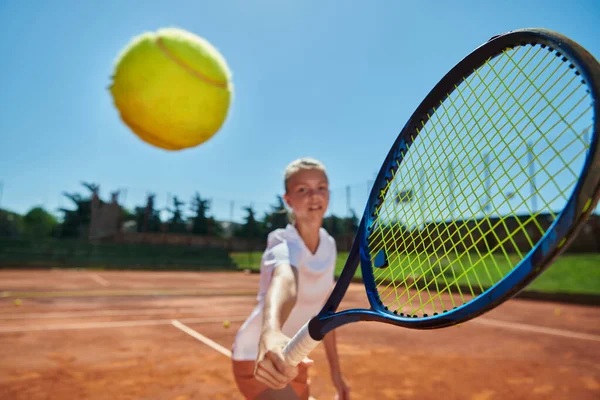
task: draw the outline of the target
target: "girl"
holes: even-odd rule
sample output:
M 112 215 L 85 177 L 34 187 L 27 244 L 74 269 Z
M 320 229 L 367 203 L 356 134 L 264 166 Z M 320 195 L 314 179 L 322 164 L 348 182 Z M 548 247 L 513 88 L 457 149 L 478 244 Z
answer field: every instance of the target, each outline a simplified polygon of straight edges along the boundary
M 238 331 L 233 346 L 233 371 L 238 388 L 247 399 L 309 399 L 309 384 L 307 368 L 313 363 L 308 357 L 297 367 L 290 366 L 284 361 L 282 350 L 293 335 L 312 317 L 320 310 L 334 284 L 334 270 L 337 252 L 335 240 L 321 227 L 329 201 L 328 179 L 323 164 L 311 158 L 301 158 L 289 164 L 285 171 L 284 182 L 285 189 L 284 200 L 291 209 L 290 222 L 285 229 L 276 229 L 268 235 L 267 246 L 262 256 L 258 303 L 249 317 Z M 331 377 L 340 400 L 349 399 L 349 390 L 341 374 L 334 331 L 324 337 L 324 344 L 330 367 Z

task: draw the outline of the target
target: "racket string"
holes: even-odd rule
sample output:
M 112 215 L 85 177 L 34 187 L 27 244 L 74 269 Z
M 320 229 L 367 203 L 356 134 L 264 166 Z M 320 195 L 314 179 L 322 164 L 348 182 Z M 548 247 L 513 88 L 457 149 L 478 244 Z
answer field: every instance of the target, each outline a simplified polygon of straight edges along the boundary
M 419 316 L 447 311 L 447 305 L 454 308 L 478 296 L 505 276 L 541 238 L 556 215 L 551 205 L 566 201 L 572 185 L 559 185 L 557 175 L 568 173 L 576 180 L 578 175 L 571 164 L 584 156 L 590 144 L 586 141 L 591 125 L 580 131 L 576 125 L 590 113 L 591 106 L 574 115 L 588 96 L 584 95 L 577 102 L 570 99 L 582 86 L 574 84 L 576 76 L 567 81 L 569 69 L 561 71 L 564 61 L 554 68 L 557 59 L 551 51 L 541 56 L 541 46 L 530 46 L 524 50 L 520 47 L 491 59 L 462 82 L 433 110 L 412 139 L 407 153 L 401 152 L 390 172 L 391 178 L 381 190 L 381 199 L 374 211 L 375 222 L 368 239 L 373 265 L 380 250 L 387 255 L 387 267 L 372 269 L 381 301 L 397 313 Z M 514 190 L 509 196 L 501 193 L 508 185 Z M 538 197 L 542 200 L 542 207 L 535 207 Z M 565 136 L 574 138 L 563 143 Z M 534 189 L 525 194 L 528 185 Z M 533 76 L 526 70 L 531 67 Z

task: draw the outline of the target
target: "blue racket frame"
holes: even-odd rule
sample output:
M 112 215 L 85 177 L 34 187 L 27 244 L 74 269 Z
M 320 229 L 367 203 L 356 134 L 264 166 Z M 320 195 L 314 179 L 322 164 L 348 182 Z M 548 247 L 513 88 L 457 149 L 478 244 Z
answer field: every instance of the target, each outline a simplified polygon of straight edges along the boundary
M 397 137 L 380 170 L 373 186 L 355 238 L 342 273 L 332 293 L 322 309 L 309 323 L 309 333 L 314 340 L 321 340 L 327 332 L 346 324 L 359 321 L 377 321 L 415 329 L 434 329 L 446 327 L 467 321 L 484 313 L 517 294 L 548 267 L 567 248 L 596 206 L 600 196 L 600 142 L 598 136 L 600 129 L 600 64 L 583 48 L 565 36 L 546 29 L 521 29 L 493 37 L 486 43 L 474 50 L 445 75 L 420 104 Z M 474 299 L 463 305 L 439 314 L 425 317 L 398 315 L 388 310 L 381 302 L 374 279 L 370 253 L 367 239 L 374 221 L 375 211 L 385 196 L 387 185 L 393 178 L 393 173 L 402 162 L 402 157 L 418 134 L 417 128 L 423 125 L 434 112 L 433 107 L 452 92 L 456 83 L 461 81 L 490 58 L 501 53 L 505 49 L 527 44 L 540 44 L 558 52 L 558 56 L 564 56 L 581 76 L 591 92 L 594 103 L 594 125 L 589 150 L 579 179 L 566 205 L 540 240 L 508 275 Z M 346 291 L 354 276 L 359 263 L 366 292 L 371 308 L 336 311 Z

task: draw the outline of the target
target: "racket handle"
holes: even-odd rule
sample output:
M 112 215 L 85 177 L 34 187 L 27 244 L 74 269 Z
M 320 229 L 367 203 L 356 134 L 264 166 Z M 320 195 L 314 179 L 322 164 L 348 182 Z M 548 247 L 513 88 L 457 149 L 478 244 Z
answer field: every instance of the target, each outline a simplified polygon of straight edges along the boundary
M 313 339 L 310 335 L 308 327 L 308 323 L 306 323 L 283 349 L 283 354 L 286 362 L 296 367 L 305 357 L 309 355 L 312 351 L 320 342 Z

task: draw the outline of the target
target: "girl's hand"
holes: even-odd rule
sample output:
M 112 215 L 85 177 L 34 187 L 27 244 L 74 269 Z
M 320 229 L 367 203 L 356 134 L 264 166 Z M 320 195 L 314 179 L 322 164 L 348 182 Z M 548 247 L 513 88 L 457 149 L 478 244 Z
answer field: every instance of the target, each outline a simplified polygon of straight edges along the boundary
M 259 343 L 259 350 L 254 373 L 256 379 L 273 389 L 282 389 L 298 375 L 298 367 L 294 367 L 286 363 L 282 352 L 284 347 L 291 339 L 279 331 L 273 330 L 267 330 L 262 333 Z M 307 358 L 301 363 L 308 366 L 314 362 Z
M 337 392 L 335 397 L 333 398 L 336 400 L 349 400 L 350 398 L 350 389 L 344 379 L 340 374 L 332 379 Z

